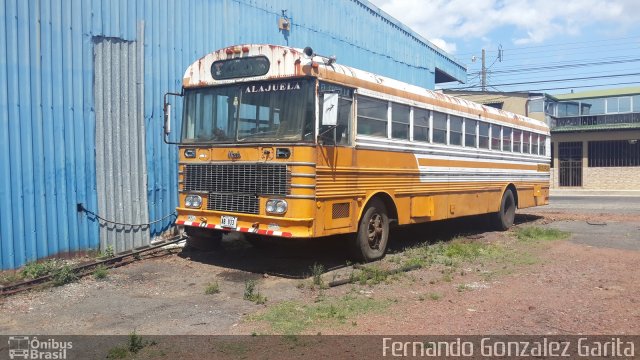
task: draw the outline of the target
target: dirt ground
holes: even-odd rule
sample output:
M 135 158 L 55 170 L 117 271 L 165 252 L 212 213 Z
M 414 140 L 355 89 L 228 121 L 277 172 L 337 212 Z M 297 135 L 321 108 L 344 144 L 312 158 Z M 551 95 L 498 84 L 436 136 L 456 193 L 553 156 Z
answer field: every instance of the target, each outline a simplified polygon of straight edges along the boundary
M 486 227 L 482 218 L 464 219 L 398 229 L 393 232 L 390 253 L 383 261 L 367 266 L 373 278 L 367 281 L 349 262 L 341 238 L 323 239 L 291 246 L 268 246 L 262 250 L 238 239 L 226 238 L 223 249 L 207 252 L 185 250 L 169 250 L 156 257 L 111 270 L 104 281 L 88 277 L 67 285 L 23 293 L 0 299 L 0 334 L 128 334 L 134 331 L 141 334 L 276 334 L 280 333 L 333 334 L 640 334 L 640 211 L 585 211 L 549 207 L 520 211 L 515 231 L 494 232 Z M 519 240 L 519 229 L 533 226 L 570 232 L 570 237 L 560 240 Z M 255 293 L 267 299 L 263 305 L 244 299 L 247 281 L 255 281 Z M 384 271 L 425 260 L 419 270 L 392 275 Z M 312 283 L 313 264 L 323 266 L 322 286 Z M 351 276 L 354 283 L 327 288 L 332 280 Z M 204 294 L 210 284 L 218 284 L 219 294 Z

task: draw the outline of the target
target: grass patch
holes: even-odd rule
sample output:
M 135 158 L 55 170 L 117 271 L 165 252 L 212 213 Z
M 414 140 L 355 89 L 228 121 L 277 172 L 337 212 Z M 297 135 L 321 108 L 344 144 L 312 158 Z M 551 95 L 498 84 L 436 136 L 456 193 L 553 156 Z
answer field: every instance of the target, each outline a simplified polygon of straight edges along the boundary
M 105 265 L 101 264 L 97 266 L 96 267 L 93 272 L 93 275 L 96 280 L 101 280 L 107 278 L 108 274 L 108 269 Z
M 388 270 L 382 269 L 376 266 L 368 266 L 359 268 L 361 270 L 356 277 L 356 281 L 362 285 L 366 285 L 367 284 L 371 285 L 375 285 L 380 283 L 386 281 L 391 274 Z
M 530 242 L 549 241 L 566 239 L 570 234 L 570 233 L 555 229 L 549 228 L 545 228 L 534 226 L 530 226 L 528 227 L 522 227 L 516 229 L 516 236 L 519 241 L 526 242 Z
M 266 303 L 267 299 L 267 298 L 258 292 L 255 288 L 256 284 L 254 280 L 248 280 L 246 281 L 245 282 L 245 288 L 243 298 L 246 300 L 251 301 L 257 304 L 262 304 Z
M 340 298 L 324 300 L 320 302 L 308 305 L 293 301 L 286 301 L 269 308 L 265 313 L 254 317 L 254 319 L 267 322 L 276 333 L 290 335 L 299 334 L 311 327 L 319 325 L 344 324 L 348 322 L 352 323 L 353 317 L 374 311 L 379 311 L 387 308 L 389 304 L 389 300 L 379 300 L 351 295 L 346 295 Z
M 438 293 L 433 292 L 435 293 L 429 293 L 429 298 L 434 301 L 436 301 L 442 298 L 442 295 Z
M 443 265 L 449 267 L 456 267 L 460 262 L 481 260 L 497 258 L 504 255 L 506 251 L 504 247 L 494 244 L 478 241 L 469 240 L 459 237 L 447 242 L 438 242 L 434 244 L 423 244 L 406 250 L 405 253 L 407 258 L 403 263 L 404 266 L 418 265 L 423 266 L 428 266 L 436 264 Z
M 37 262 L 31 262 L 26 264 L 20 273 L 23 278 L 30 279 L 34 279 L 49 275 L 51 274 L 62 266 L 61 261 L 54 259 L 50 259 L 45 261 Z
M 209 295 L 216 294 L 220 292 L 219 284 L 218 281 L 214 281 L 216 282 L 210 283 L 208 284 L 205 289 L 205 294 Z
M 24 279 L 24 277 L 21 272 L 11 271 L 6 271 L 8 272 L 0 273 L 0 285 L 6 285 L 10 284 L 15 283 L 23 279 Z
M 51 273 L 53 281 L 54 286 L 60 286 L 76 281 L 78 277 L 72 268 L 67 264 L 66 264 L 56 269 Z
M 138 336 L 135 331 L 129 334 L 126 345 L 115 347 L 108 350 L 107 359 L 123 359 L 128 357 L 132 355 L 138 354 L 141 350 L 148 346 L 152 345 L 156 345 L 156 341 L 147 341 L 142 338 L 139 334 Z
M 72 267 L 62 261 L 54 259 L 44 261 L 28 263 L 20 272 L 20 276 L 27 279 L 34 279 L 50 275 L 54 286 L 60 286 L 74 281 L 78 279 L 78 277 Z

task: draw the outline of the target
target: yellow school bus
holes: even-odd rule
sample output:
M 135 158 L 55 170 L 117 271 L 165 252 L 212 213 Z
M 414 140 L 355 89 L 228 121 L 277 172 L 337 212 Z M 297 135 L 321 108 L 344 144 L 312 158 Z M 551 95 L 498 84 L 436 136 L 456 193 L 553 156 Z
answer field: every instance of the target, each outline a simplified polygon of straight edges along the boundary
M 255 241 L 263 237 L 304 238 L 346 234 L 354 257 L 364 262 L 384 257 L 391 226 L 426 222 L 488 213 L 498 229 L 508 229 L 513 223 L 516 209 L 548 204 L 549 186 L 549 128 L 544 122 L 478 104 L 342 65 L 334 58 L 315 54 L 311 48 L 299 49 L 281 46 L 253 44 L 227 47 L 200 58 L 185 71 L 183 82 L 183 108 L 178 170 L 179 196 L 177 224 L 184 226 L 188 236 L 219 242 L 223 232 L 235 231 L 247 233 Z M 165 95 L 165 141 L 170 130 L 170 106 Z

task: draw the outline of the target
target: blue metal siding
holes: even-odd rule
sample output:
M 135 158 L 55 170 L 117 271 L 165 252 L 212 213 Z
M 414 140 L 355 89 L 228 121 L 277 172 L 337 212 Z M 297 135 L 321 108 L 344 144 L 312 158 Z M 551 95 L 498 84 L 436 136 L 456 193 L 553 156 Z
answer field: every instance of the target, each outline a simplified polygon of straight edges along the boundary
M 96 187 L 93 37 L 100 36 L 136 41 L 137 21 L 144 21 L 144 116 L 146 136 L 147 185 L 149 217 L 153 220 L 172 212 L 177 204 L 177 153 L 175 147 L 162 143 L 162 94 L 180 89 L 182 76 L 187 66 L 205 54 L 230 44 L 251 43 L 271 43 L 299 47 L 312 46 L 318 54 L 337 55 L 338 62 L 429 88 L 433 88 L 435 67 L 464 80 L 465 69 L 419 36 L 366 1 L 352 0 L 303 1 L 291 0 L 0 0 L 0 269 L 16 268 L 28 261 L 57 254 L 97 248 L 99 241 L 98 224 L 76 211 L 76 203 L 82 203 L 90 210 L 98 209 Z M 284 8 L 292 24 L 288 37 L 277 29 L 277 21 Z M 171 220 L 151 226 L 152 236 L 171 226 Z M 177 141 L 180 123 L 176 123 L 171 138 Z

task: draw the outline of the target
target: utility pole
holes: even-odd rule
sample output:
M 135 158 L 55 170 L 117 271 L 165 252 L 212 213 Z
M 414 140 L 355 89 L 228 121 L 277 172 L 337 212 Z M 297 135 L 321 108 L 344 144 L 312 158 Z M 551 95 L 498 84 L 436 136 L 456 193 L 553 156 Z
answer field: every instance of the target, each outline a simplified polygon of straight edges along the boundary
M 481 79 L 481 88 L 483 92 L 486 91 L 486 77 L 487 73 L 486 68 L 486 57 L 485 50 L 483 47 L 482 52 L 482 57 L 481 62 L 482 60 Z

